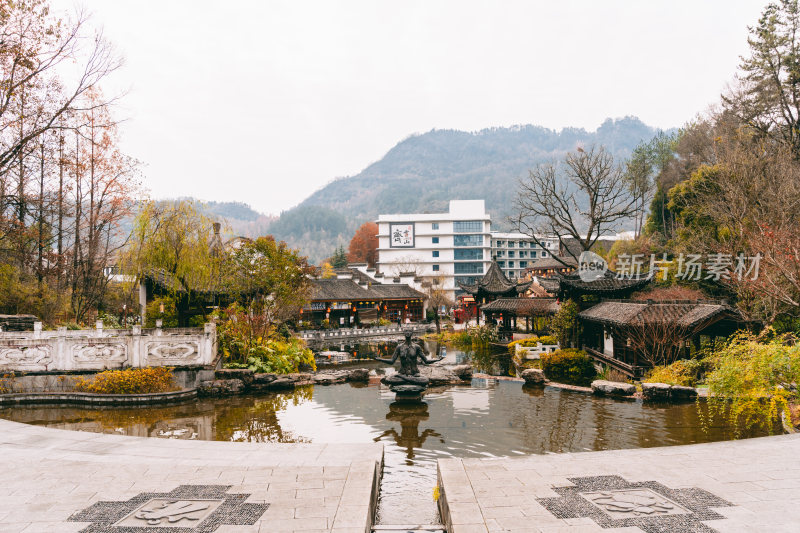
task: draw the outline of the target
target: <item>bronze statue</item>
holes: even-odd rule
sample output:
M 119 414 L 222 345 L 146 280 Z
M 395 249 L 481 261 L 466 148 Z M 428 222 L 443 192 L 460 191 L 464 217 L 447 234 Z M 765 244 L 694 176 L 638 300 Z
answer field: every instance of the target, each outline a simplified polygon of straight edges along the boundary
M 393 375 L 383 378 L 382 382 L 388 385 L 402 385 L 407 384 L 425 387 L 430 383 L 428 378 L 421 376 L 417 364 L 418 359 L 426 365 L 434 364 L 444 358 L 428 359 L 422 347 L 412 342 L 412 331 L 405 331 L 405 341 L 397 346 L 391 359 L 377 358 L 373 359 L 388 364 L 393 365 L 399 357 L 401 364 L 399 371 Z

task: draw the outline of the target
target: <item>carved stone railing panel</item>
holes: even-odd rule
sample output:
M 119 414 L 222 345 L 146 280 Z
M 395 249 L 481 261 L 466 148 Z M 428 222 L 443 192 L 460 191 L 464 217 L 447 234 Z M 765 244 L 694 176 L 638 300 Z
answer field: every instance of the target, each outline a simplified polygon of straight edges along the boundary
M 100 366 L 104 368 L 114 368 L 126 366 L 129 361 L 127 343 L 117 339 L 105 340 L 101 342 L 96 341 L 87 343 L 78 342 L 72 345 L 71 352 L 72 360 L 76 368 L 87 368 L 94 369 Z
M 0 369 L 5 369 L 23 371 L 45 371 L 50 370 L 54 359 L 54 351 L 52 346 L 48 344 L 37 344 L 33 345 L 5 346 L 0 346 Z
M 148 366 L 175 366 L 192 365 L 197 364 L 200 357 L 200 341 L 185 336 L 175 337 L 168 336 L 155 340 L 149 340 L 146 342 L 145 357 L 145 361 Z
M 103 370 L 113 368 L 155 366 L 208 366 L 216 359 L 217 344 L 215 324 L 206 324 L 204 328 L 142 329 L 137 326 L 126 330 L 106 330 L 102 329 L 66 331 L 63 327 L 57 331 L 44 331 L 0 333 L 0 374 L 7 372 L 31 372 L 87 370 Z

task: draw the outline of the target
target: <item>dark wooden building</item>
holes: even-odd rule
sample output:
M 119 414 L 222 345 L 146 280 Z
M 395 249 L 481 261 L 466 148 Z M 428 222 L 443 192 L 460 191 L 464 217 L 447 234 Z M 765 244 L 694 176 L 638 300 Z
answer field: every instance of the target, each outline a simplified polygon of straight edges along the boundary
M 619 370 L 630 376 L 638 378 L 655 363 L 661 364 L 673 360 L 691 357 L 705 343 L 729 336 L 737 330 L 753 326 L 737 310 L 723 303 L 708 301 L 645 301 L 614 300 L 602 302 L 579 313 L 578 317 L 582 331 L 580 341 L 581 347 L 596 360 Z
M 472 296 L 478 308 L 499 298 L 515 298 L 524 294 L 530 288 L 530 282 L 518 282 L 509 280 L 502 271 L 496 261 L 492 261 L 487 272 L 480 280 L 473 284 L 465 284 L 458 282 L 458 286 L 468 294 Z
M 534 262 L 531 266 L 526 269 L 526 277 L 529 279 L 533 277 L 547 278 L 562 274 L 567 274 L 576 270 L 578 263 L 574 257 L 570 256 L 559 256 L 558 259 L 551 257 L 542 258 Z
M 327 319 L 332 327 L 358 327 L 364 322 L 373 322 L 381 318 L 400 323 L 421 321 L 424 317 L 426 295 L 405 284 L 383 284 L 366 282 L 360 283 L 353 278 L 343 279 L 312 279 L 312 291 L 309 304 L 302 309 L 300 318 L 305 324 L 319 326 Z
M 556 298 L 499 298 L 483 306 L 482 310 L 486 317 L 487 322 L 494 321 L 499 323 L 501 330 L 508 331 L 515 331 L 520 323 L 524 321 L 526 332 L 544 333 L 551 317 L 558 312 L 560 306 Z

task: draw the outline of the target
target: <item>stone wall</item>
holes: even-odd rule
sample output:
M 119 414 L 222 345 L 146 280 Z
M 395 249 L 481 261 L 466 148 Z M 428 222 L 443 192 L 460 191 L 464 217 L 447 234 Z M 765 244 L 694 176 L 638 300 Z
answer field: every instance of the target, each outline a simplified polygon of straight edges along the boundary
M 42 331 L 40 322 L 36 324 L 33 332 L 0 332 L 0 373 L 63 372 L 98 371 L 131 367 L 165 366 L 180 367 L 199 367 L 211 365 L 215 361 L 217 352 L 216 324 L 208 323 L 203 328 L 145 329 L 135 325 L 132 329 L 114 330 L 103 329 L 101 321 L 94 330 L 67 330 L 61 327 L 56 331 Z

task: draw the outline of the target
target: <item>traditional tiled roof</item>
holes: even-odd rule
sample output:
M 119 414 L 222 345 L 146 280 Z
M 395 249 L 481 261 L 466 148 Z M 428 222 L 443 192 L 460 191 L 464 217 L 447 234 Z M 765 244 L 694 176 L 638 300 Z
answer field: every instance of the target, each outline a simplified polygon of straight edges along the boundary
M 163 269 L 148 269 L 143 273 L 143 277 L 150 282 L 157 288 L 164 291 L 172 293 L 180 293 L 185 294 L 187 290 L 177 277 Z M 185 280 L 191 292 L 198 295 L 209 295 L 226 293 L 226 289 L 219 280 L 208 278 L 201 280 L 194 280 L 190 278 Z
M 559 256 L 558 259 L 552 257 L 541 258 L 534 262 L 529 266 L 527 270 L 538 269 L 555 269 L 571 267 L 576 268 L 578 264 L 577 260 L 573 257 L 569 256 Z M 559 259 L 565 263 L 566 263 L 567 267 L 557 260 Z
M 517 316 L 538 316 L 555 313 L 559 310 L 560 306 L 555 298 L 499 298 L 485 305 L 481 309 L 485 312 L 504 312 L 513 314 Z
M 373 283 L 369 288 L 370 293 L 374 294 L 373 298 L 378 299 L 423 299 L 426 297 L 424 293 L 420 292 L 405 284 L 379 284 Z
M 530 286 L 531 282 L 516 283 L 509 280 L 503 273 L 496 261 L 493 261 L 485 275 L 476 284 L 464 284 L 457 282 L 460 288 L 469 293 L 475 295 L 481 290 L 490 294 L 495 295 L 520 294 L 525 292 Z
M 422 299 L 426 297 L 424 293 L 420 292 L 405 284 L 382 284 L 373 282 L 367 286 L 360 285 L 352 279 L 332 279 L 318 279 L 312 280 L 312 287 L 311 300 L 316 301 L 393 300 L 401 300 Z
M 665 302 L 613 301 L 604 301 L 578 314 L 581 319 L 592 322 L 597 322 L 614 326 L 632 326 L 662 322 L 675 324 L 681 327 L 693 328 L 718 316 L 723 315 L 738 322 L 746 322 L 736 309 L 724 304 L 702 301 L 669 301 Z
M 578 273 L 572 273 L 558 276 L 560 283 L 560 288 L 565 289 L 571 289 L 585 293 L 605 293 L 610 294 L 621 291 L 634 291 L 644 287 L 653 279 L 648 275 L 642 275 L 634 277 L 620 277 L 613 271 L 607 270 L 602 278 L 591 281 L 583 281 Z
M 536 282 L 546 291 L 551 294 L 555 294 L 559 291 L 560 287 L 560 279 L 557 277 L 537 277 Z
M 319 279 L 311 280 L 312 287 L 311 296 L 311 300 L 316 301 L 340 301 L 363 300 L 368 300 L 373 297 L 368 290 L 360 286 L 351 279 L 332 279 Z

